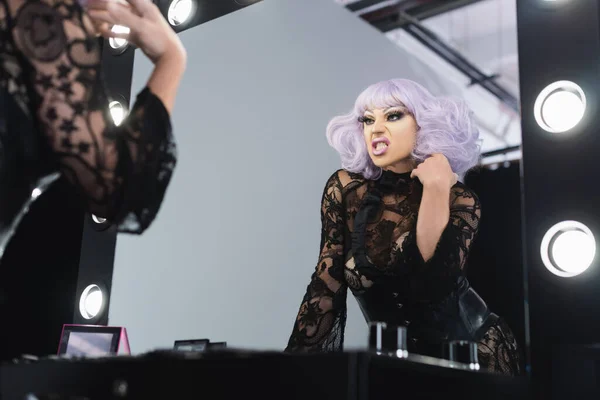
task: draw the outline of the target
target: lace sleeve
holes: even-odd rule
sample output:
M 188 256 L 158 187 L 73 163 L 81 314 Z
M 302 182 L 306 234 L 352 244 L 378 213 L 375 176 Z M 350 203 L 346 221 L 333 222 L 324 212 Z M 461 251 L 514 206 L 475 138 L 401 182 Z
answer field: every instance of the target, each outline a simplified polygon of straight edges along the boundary
M 343 351 L 343 340 L 346 318 L 346 306 L 347 288 L 344 278 L 343 253 L 344 249 L 343 241 L 345 221 L 342 197 L 342 187 L 338 171 L 327 182 L 322 196 L 321 217 L 322 225 L 320 253 L 317 266 L 313 274 L 305 294 L 286 349 L 287 352 Z
M 407 236 L 402 245 L 402 251 L 405 263 L 410 269 L 410 290 L 412 297 L 424 301 L 432 301 L 443 298 L 451 291 L 456 282 L 456 277 L 462 274 L 468 255 L 471 243 L 476 238 L 481 212 L 481 207 L 477 195 L 461 184 L 457 184 L 452 188 L 450 206 L 450 220 L 442 234 L 432 258 L 425 263 L 418 248 L 416 238 L 416 224 Z
M 96 37 L 90 20 L 75 0 L 40 0 L 36 1 L 4 0 L 8 5 L 8 18 L 18 57 L 21 61 L 24 81 L 29 93 L 32 112 L 35 112 L 40 131 L 45 134 L 63 175 L 72 182 L 86 201 L 90 212 L 118 223 L 121 232 L 140 233 L 146 229 L 157 214 L 176 162 L 175 146 L 171 133 L 170 116 L 162 103 L 147 87 L 139 94 L 129 116 L 116 127 L 108 111 L 108 97 L 103 87 L 100 69 L 101 45 Z

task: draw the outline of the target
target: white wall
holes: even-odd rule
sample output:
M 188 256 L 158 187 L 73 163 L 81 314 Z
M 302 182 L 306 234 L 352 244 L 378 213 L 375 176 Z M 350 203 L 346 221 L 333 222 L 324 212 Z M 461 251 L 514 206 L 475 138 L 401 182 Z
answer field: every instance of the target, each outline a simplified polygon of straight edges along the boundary
M 260 349 L 284 349 L 300 303 L 317 260 L 320 237 L 320 198 L 326 178 L 340 166 L 337 154 L 328 147 L 324 134 L 328 119 L 349 109 L 360 91 L 376 81 L 397 77 L 413 78 L 437 91 L 448 89 L 448 82 L 443 82 L 423 64 L 393 44 L 390 40 L 330 0 L 267 0 L 180 34 L 189 54 L 189 64 L 172 118 L 180 152 L 179 163 L 158 219 L 142 237 L 119 236 L 117 247 L 109 323 L 128 327 L 133 352 L 137 353 L 159 347 L 171 347 L 175 339 L 204 338 L 227 341 L 230 346 Z M 351 294 L 346 340 L 347 347 L 365 347 L 367 332 L 364 320 Z M 137 93 L 144 85 L 152 67 L 140 53 L 135 61 L 133 93 Z

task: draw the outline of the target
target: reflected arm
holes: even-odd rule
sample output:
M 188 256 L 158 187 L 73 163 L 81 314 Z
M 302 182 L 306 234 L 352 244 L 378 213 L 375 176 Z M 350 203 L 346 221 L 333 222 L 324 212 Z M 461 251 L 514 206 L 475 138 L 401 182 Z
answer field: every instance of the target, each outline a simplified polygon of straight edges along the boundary
M 23 74 L 23 79 L 30 95 L 30 106 L 36 117 L 39 130 L 46 138 L 61 172 L 73 185 L 85 201 L 90 212 L 118 223 L 120 231 L 138 233 L 144 231 L 156 216 L 176 163 L 176 152 L 171 130 L 169 109 L 172 105 L 173 82 L 167 82 L 165 71 L 170 64 L 155 73 L 144 90 L 140 92 L 128 117 L 116 127 L 108 111 L 108 97 L 102 83 L 101 67 L 101 47 L 90 20 L 75 0 L 43 0 L 39 1 L 3 0 L 3 15 L 12 28 L 11 37 Z

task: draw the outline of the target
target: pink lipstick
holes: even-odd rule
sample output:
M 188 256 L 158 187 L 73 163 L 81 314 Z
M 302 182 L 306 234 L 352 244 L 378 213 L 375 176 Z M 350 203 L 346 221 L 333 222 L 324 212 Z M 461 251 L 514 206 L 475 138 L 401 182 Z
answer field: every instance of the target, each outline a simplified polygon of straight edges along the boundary
M 383 137 L 379 138 L 376 138 L 371 142 L 374 156 L 378 156 L 383 155 L 387 150 L 390 144 L 390 142 L 387 138 Z

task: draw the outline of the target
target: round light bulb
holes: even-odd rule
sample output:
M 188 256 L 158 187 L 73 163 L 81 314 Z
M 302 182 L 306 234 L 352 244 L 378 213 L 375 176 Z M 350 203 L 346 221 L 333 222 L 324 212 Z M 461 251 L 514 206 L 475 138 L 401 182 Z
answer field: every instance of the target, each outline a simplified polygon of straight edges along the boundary
M 88 314 L 93 316 L 97 315 L 101 308 L 103 298 L 101 290 L 96 290 L 89 293 L 85 301 L 85 309 Z
M 79 302 L 79 310 L 82 317 L 86 319 L 92 319 L 97 316 L 102 309 L 104 305 L 104 296 L 102 291 L 99 286 L 95 284 L 91 284 L 85 288 L 81 295 Z
M 594 236 L 589 228 L 580 222 L 574 221 L 563 221 L 551 227 L 545 234 L 541 242 L 540 253 L 542 261 L 546 268 L 555 275 L 562 277 L 571 277 L 579 275 L 588 269 L 591 265 L 595 257 L 596 245 Z
M 585 271 L 591 264 L 595 255 L 595 246 L 594 239 L 584 232 L 580 230 L 571 230 L 565 232 L 559 233 L 554 240 L 551 250 L 553 260 L 558 268 L 570 274 L 577 275 Z
M 170 5 L 168 11 L 167 15 L 169 23 L 174 26 L 177 26 L 187 22 L 192 15 L 193 14 L 195 5 L 193 0 L 173 0 Z
M 109 110 L 114 122 L 117 126 L 120 125 L 125 118 L 127 114 L 127 113 L 126 109 L 124 105 L 117 101 L 112 101 L 109 105 Z
M 109 45 L 114 49 L 121 49 L 127 46 L 129 42 L 125 39 L 121 38 L 109 38 Z M 111 28 L 111 32 L 128 34 L 130 32 L 130 28 L 123 26 L 119 25 L 115 25 Z
M 540 92 L 534 104 L 534 117 L 539 126 L 545 130 L 552 133 L 560 133 L 568 131 L 577 125 L 581 120 L 585 113 L 587 103 L 585 94 L 581 88 L 575 83 L 568 81 L 558 81 L 549 85 Z
M 98 224 L 102 224 L 106 222 L 108 220 L 105 218 L 99 217 L 93 214 L 92 213 L 91 217 L 94 222 Z

